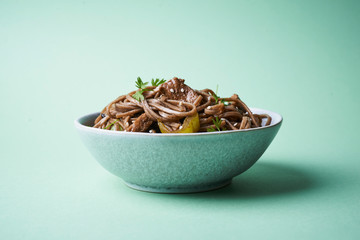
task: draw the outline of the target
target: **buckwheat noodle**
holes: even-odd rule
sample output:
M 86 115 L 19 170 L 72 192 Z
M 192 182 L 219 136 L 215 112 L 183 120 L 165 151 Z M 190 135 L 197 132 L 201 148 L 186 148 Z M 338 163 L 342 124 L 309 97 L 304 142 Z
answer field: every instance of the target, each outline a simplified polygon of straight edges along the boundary
M 171 92 L 178 92 L 180 96 L 191 95 L 193 101 L 187 101 L 183 99 L 177 99 L 164 94 L 164 85 L 174 83 L 170 87 L 180 83 L 183 84 L 184 80 L 176 78 L 174 78 L 158 86 L 145 87 L 150 91 L 143 91 L 144 100 L 138 101 L 132 97 L 135 91 L 120 96 L 111 102 L 104 108 L 96 119 L 93 127 L 103 129 L 132 132 L 143 132 L 160 133 L 157 122 L 160 121 L 166 125 L 169 129 L 176 130 L 180 129 L 184 118 L 192 116 L 198 112 L 200 127 L 199 132 L 205 132 L 212 128 L 221 127 L 222 130 L 237 130 L 253 128 L 270 125 L 271 123 L 271 117 L 266 114 L 253 114 L 246 104 L 235 93 L 231 97 L 215 99 L 215 93 L 210 89 L 194 90 L 186 85 L 181 85 L 187 87 L 187 91 L 183 95 L 184 89 L 170 89 Z M 218 119 L 221 126 L 215 126 L 213 120 Z

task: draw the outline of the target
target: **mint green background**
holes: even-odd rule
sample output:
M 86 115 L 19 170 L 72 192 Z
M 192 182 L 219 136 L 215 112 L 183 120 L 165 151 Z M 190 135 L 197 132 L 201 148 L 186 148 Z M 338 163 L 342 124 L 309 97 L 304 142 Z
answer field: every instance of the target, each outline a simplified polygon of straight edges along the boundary
M 0 131 L 0 239 L 289 239 L 358 239 L 360 235 L 360 178 L 359 139 L 360 13 L 360 1 L 196 1 L 43 1 L 0 1 Z M 138 75 L 147 80 L 153 77 L 182 77 L 194 88 L 215 88 L 219 83 L 219 95 L 228 96 L 235 92 L 250 106 L 268 109 L 282 114 L 285 119 L 281 130 L 268 150 L 254 167 L 234 180 L 233 184 L 221 190 L 199 194 L 173 195 L 150 194 L 131 190 L 124 185 L 121 180 L 102 169 L 83 146 L 73 127 L 73 120 L 82 115 L 99 110 L 115 97 L 134 89 L 133 83 Z

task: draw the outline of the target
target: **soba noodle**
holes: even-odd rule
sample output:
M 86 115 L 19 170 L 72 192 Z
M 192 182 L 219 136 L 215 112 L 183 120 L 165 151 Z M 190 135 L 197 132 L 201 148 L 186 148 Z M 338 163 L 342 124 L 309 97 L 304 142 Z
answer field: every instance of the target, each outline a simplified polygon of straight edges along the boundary
M 199 127 L 197 131 L 202 132 L 218 130 L 237 130 L 253 128 L 270 125 L 271 121 L 271 117 L 266 114 L 253 114 L 246 104 L 241 100 L 237 94 L 233 94 L 231 97 L 223 98 L 218 97 L 211 89 L 198 90 L 194 90 L 184 84 L 184 80 L 176 78 L 174 78 L 158 86 L 148 86 L 142 93 L 143 99 L 135 99 L 134 95 L 138 90 L 120 96 L 111 102 L 104 108 L 96 119 L 93 127 L 102 129 L 119 131 L 160 133 L 159 123 L 164 124 L 169 132 L 177 132 L 183 128 L 185 118 L 198 117 Z M 182 86 L 175 90 L 174 86 Z M 262 124 L 264 118 L 266 121 Z

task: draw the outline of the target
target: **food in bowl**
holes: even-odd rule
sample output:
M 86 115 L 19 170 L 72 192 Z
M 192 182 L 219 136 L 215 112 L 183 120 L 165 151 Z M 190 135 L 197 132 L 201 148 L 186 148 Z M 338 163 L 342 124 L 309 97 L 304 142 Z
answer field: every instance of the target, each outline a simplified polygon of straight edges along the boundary
M 122 179 L 128 187 L 143 191 L 162 193 L 180 193 L 201 192 L 217 189 L 230 184 L 232 179 L 250 168 L 262 155 L 271 143 L 280 128 L 282 121 L 281 115 L 265 109 L 252 108 L 242 105 L 236 94 L 229 98 L 221 98 L 211 90 L 193 91 L 198 95 L 191 100 L 189 95 L 182 95 L 180 100 L 171 99 L 160 92 L 161 84 L 170 83 L 180 83 L 180 93 L 185 93 L 181 89 L 185 87 L 183 80 L 174 78 L 167 82 L 159 80 L 152 81 L 158 86 L 146 87 L 144 82 L 137 91 L 121 96 L 106 106 L 103 111 L 85 115 L 75 120 L 75 126 L 84 144 L 97 161 L 108 171 Z M 136 121 L 142 122 L 145 117 L 153 122 L 142 125 L 134 125 Z M 174 119 L 174 124 L 167 122 L 168 118 Z M 168 109 L 174 110 L 173 116 Z M 249 120 L 242 123 L 246 116 Z M 174 93 L 170 86 L 169 93 Z M 198 126 L 194 119 L 198 118 Z M 210 111 L 204 111 L 210 106 Z M 137 128 L 143 131 L 133 131 Z M 205 120 L 210 117 L 211 122 Z
M 270 125 L 272 117 L 265 113 L 259 114 L 253 114 L 247 105 L 235 93 L 230 97 L 224 98 L 220 97 L 212 89 L 195 90 L 185 84 L 185 80 L 175 77 L 167 81 L 163 79 L 152 79 L 150 87 L 147 82 L 143 82 L 139 76 L 136 82 L 137 90 L 131 92 L 125 95 L 120 96 L 106 106 L 95 120 L 93 127 L 107 130 L 131 132 L 170 133 L 189 133 L 247 129 Z

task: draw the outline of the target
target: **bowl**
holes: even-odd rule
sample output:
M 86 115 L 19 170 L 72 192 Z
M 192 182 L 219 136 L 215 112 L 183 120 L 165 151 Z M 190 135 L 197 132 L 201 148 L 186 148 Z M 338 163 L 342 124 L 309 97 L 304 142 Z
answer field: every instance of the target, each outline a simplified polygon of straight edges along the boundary
M 276 135 L 282 123 L 282 116 L 272 111 L 255 108 L 250 109 L 257 114 L 265 113 L 272 117 L 272 123 L 268 126 L 251 129 L 230 131 L 195 133 L 172 134 L 125 132 L 118 132 L 94 128 L 91 127 L 99 112 L 83 116 L 75 120 L 74 124 L 84 144 L 93 156 L 106 170 L 122 179 L 128 187 L 144 191 L 162 193 L 181 193 L 200 192 L 218 189 L 231 183 L 232 178 L 242 173 L 248 169 L 261 157 Z

